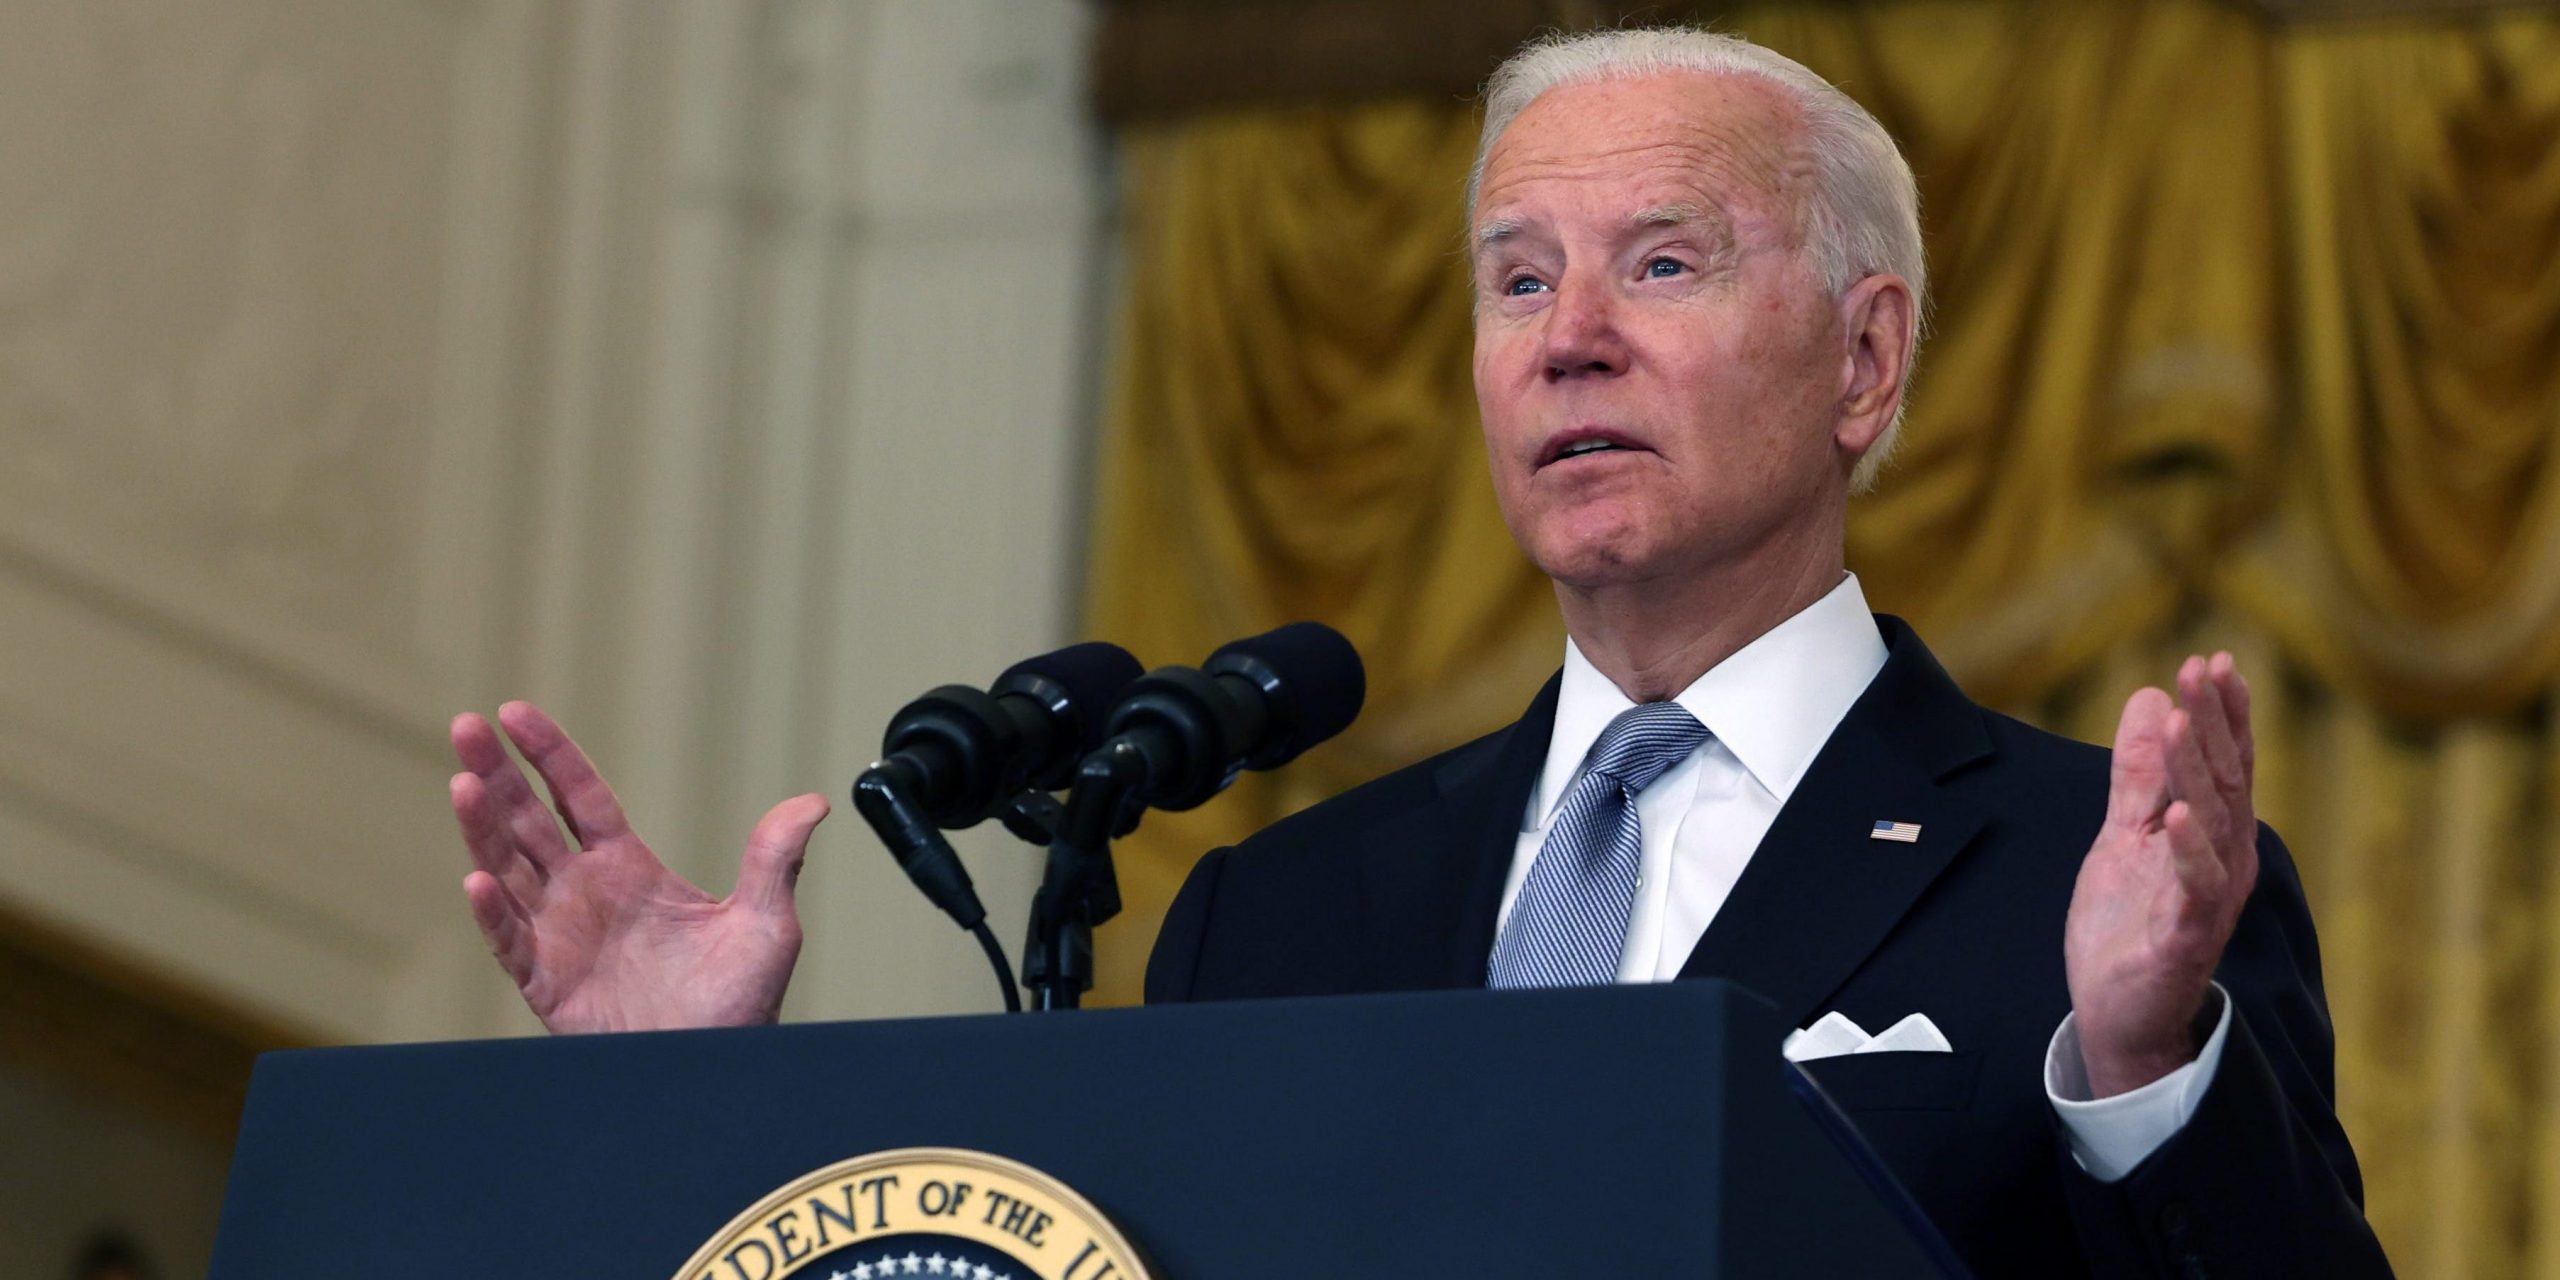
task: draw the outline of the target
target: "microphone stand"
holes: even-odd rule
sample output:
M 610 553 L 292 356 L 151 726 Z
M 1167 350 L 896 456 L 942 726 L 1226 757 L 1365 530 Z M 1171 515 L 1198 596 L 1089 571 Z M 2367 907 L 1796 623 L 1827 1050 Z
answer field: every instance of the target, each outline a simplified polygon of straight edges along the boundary
M 1126 740 L 1114 740 L 1084 758 L 1049 844 L 1043 882 L 1033 901 L 1023 969 L 1024 985 L 1033 990 L 1036 1010 L 1078 1009 L 1082 996 L 1093 984 L 1093 928 L 1118 914 L 1122 906 L 1110 852 L 1110 840 L 1135 826 L 1123 823 L 1129 800 L 1147 776 L 1143 754 Z

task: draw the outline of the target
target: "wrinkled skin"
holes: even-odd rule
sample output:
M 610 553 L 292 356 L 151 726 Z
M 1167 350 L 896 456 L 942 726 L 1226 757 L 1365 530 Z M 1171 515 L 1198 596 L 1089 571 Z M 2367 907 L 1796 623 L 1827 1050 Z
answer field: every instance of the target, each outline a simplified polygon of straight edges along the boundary
M 549 717 L 529 703 L 515 702 L 499 712 L 506 733 L 548 786 L 548 808 L 501 746 L 496 728 L 478 714 L 459 715 L 451 726 L 452 745 L 465 770 L 451 779 L 450 797 L 474 866 L 463 888 L 488 945 L 547 1029 L 561 1033 L 746 1025 L 774 1022 L 802 940 L 793 893 L 810 834 L 829 809 L 823 796 L 801 795 L 773 807 L 750 833 L 734 893 L 717 900 L 669 870 L 630 827 L 619 802 L 578 746 Z
M 1517 541 L 1555 584 L 1568 627 L 1587 657 L 1638 701 L 1670 696 L 1739 647 L 1830 591 L 1843 575 L 1843 529 L 1851 473 L 1897 412 L 1916 328 L 1911 286 L 1894 275 L 1874 275 L 1833 296 L 1804 251 L 1808 176 L 1796 156 L 1794 112 L 1780 92 L 1755 79 L 1687 74 L 1559 88 L 1529 104 L 1489 153 L 1472 234 L 1477 292 L 1474 372 L 1496 495 Z M 1622 447 L 1586 456 L 1557 458 L 1559 444 L 1594 436 Z

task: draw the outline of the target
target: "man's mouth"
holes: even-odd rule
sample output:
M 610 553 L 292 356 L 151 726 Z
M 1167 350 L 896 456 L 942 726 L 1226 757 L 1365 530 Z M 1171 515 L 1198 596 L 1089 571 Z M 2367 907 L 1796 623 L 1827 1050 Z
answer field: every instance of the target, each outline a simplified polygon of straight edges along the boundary
M 1540 453 L 1537 466 L 1541 468 L 1556 463 L 1613 452 L 1650 452 L 1645 446 L 1626 435 L 1603 429 L 1579 429 L 1561 435 L 1550 441 Z

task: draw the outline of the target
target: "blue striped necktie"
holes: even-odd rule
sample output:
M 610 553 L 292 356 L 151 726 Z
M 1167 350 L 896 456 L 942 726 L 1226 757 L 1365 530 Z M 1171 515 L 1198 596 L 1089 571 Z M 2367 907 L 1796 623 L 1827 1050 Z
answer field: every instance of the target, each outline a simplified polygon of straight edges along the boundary
M 1616 979 L 1640 872 L 1641 842 L 1635 796 L 1708 739 L 1708 731 L 1676 701 L 1638 705 L 1620 714 L 1602 731 L 1582 775 L 1573 783 L 1527 876 L 1493 950 L 1487 984 L 1495 988 L 1607 984 Z

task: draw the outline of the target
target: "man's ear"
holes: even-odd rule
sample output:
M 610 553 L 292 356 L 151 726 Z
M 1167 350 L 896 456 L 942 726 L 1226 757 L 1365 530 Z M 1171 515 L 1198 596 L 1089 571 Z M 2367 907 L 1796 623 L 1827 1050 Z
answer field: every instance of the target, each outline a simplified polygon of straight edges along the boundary
M 1917 339 L 1917 303 L 1910 285 L 1896 274 L 1876 274 L 1859 281 L 1844 292 L 1839 302 L 1844 336 L 1839 412 L 1835 425 L 1835 442 L 1853 462 L 1873 447 L 1895 420 L 1901 403 L 1905 379 Z

